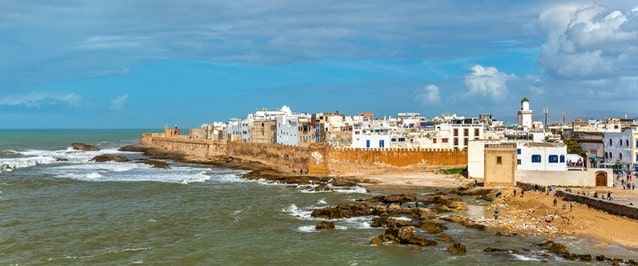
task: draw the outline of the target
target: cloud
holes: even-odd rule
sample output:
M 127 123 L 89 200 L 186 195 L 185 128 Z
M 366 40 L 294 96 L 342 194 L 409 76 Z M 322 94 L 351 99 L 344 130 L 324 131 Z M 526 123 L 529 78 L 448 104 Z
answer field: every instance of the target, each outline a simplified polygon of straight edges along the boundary
M 508 94 L 507 81 L 515 78 L 514 75 L 504 73 L 499 71 L 497 68 L 490 66 L 485 67 L 480 65 L 476 65 L 471 68 L 471 72 L 465 76 L 465 84 L 468 89 L 466 96 L 477 96 L 486 97 L 497 102 L 505 99 Z
M 423 103 L 429 103 L 431 104 L 440 102 L 440 98 L 439 87 L 435 85 L 431 84 L 429 84 L 424 88 L 418 91 L 416 96 L 419 101 Z
M 588 79 L 586 80 L 604 79 L 635 75 L 638 63 L 638 9 L 624 11 L 618 10 L 613 10 L 602 4 L 592 4 L 588 5 L 563 5 L 551 8 L 541 13 L 538 22 L 548 38 L 542 46 L 539 61 L 540 66 L 550 75 L 555 78 L 579 80 Z
M 81 106 L 81 97 L 75 93 L 63 94 L 53 94 L 41 92 L 32 92 L 34 93 L 10 95 L 0 98 L 0 106 L 24 107 L 29 108 L 39 108 L 48 105 L 67 105 L 75 107 Z
M 128 94 L 123 94 L 125 95 L 118 96 L 112 100 L 111 101 L 110 109 L 114 111 L 118 111 L 121 110 L 127 101 L 128 99 Z

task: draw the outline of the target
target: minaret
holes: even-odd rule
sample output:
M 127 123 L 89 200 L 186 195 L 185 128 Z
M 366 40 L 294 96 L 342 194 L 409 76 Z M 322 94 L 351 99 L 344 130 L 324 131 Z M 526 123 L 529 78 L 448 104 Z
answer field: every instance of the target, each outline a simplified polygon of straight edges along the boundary
M 521 108 L 518 112 L 518 125 L 519 127 L 528 128 L 528 129 L 532 127 L 532 116 L 533 112 L 529 107 L 529 101 L 525 96 L 521 101 Z

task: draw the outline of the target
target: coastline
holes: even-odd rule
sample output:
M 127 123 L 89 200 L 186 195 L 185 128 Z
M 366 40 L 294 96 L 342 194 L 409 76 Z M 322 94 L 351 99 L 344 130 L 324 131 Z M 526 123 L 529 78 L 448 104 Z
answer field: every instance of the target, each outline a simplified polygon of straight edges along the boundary
M 473 223 L 484 225 L 491 229 L 503 234 L 525 236 L 529 235 L 543 236 L 548 239 L 573 237 L 591 239 L 597 246 L 620 245 L 628 249 L 638 250 L 638 220 L 612 215 L 575 202 L 567 202 L 551 193 L 547 195 L 541 192 L 528 191 L 521 197 L 521 189 L 517 188 L 517 197 L 512 196 L 514 188 L 499 189 L 502 194 L 486 207 L 485 214 L 491 214 L 497 206 L 499 210 L 499 217 L 496 221 L 492 217 L 470 218 Z M 417 189 L 421 187 L 450 189 L 450 191 L 474 187 L 474 181 L 458 175 L 445 175 L 432 172 L 396 171 L 388 171 L 367 175 L 321 176 L 286 172 L 276 167 L 259 162 L 235 157 L 224 157 L 200 158 L 169 151 L 164 149 L 140 144 L 124 147 L 120 150 L 142 152 L 149 157 L 159 159 L 169 159 L 186 163 L 202 164 L 228 168 L 248 170 L 242 177 L 249 179 L 264 179 L 285 183 L 293 183 L 301 185 L 331 182 L 335 185 L 344 186 L 359 186 L 369 189 L 383 189 L 400 191 L 406 189 Z M 553 199 L 557 198 L 557 205 L 553 206 Z

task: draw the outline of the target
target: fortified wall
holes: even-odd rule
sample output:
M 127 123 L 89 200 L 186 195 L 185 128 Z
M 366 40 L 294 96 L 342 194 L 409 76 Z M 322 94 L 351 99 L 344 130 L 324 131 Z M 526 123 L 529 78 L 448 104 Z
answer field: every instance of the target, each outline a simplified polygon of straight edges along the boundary
M 580 203 L 585 204 L 590 207 L 601 210 L 614 215 L 619 215 L 634 219 L 638 219 L 638 208 L 634 206 L 627 205 L 614 202 L 615 201 L 604 200 L 587 196 L 575 194 L 567 192 L 561 191 L 557 191 L 555 195 L 561 197 L 565 200 L 570 201 L 574 201 Z
M 324 144 L 314 143 L 307 147 L 288 146 L 275 144 L 255 143 L 248 143 L 232 141 L 216 141 L 194 138 L 184 135 L 174 135 L 170 136 L 160 133 L 142 134 L 141 144 L 161 147 L 167 150 L 203 159 L 219 156 L 234 157 L 261 162 L 287 171 L 302 169 L 308 173 L 325 175 L 334 174 L 346 174 L 369 173 L 379 169 L 424 169 L 453 167 L 467 165 L 467 150 L 427 149 L 334 149 Z

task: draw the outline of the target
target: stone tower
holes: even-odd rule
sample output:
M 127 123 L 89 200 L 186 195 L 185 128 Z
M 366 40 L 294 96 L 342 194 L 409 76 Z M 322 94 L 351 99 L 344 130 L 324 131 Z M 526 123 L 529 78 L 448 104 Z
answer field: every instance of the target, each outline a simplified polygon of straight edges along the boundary
M 525 96 L 521 101 L 521 107 L 519 111 L 518 112 L 517 119 L 517 123 L 519 127 L 527 128 L 528 129 L 532 127 L 532 118 L 533 112 L 529 107 L 529 101 Z

